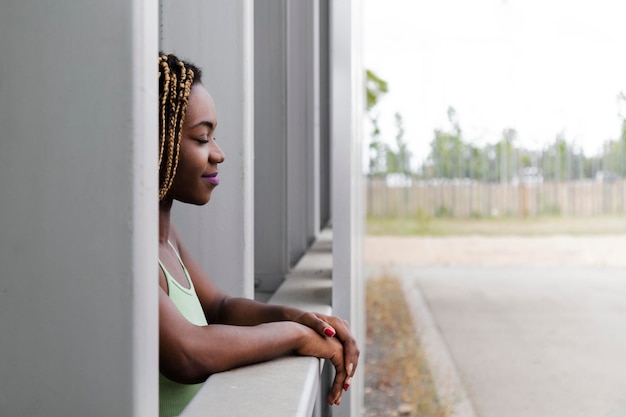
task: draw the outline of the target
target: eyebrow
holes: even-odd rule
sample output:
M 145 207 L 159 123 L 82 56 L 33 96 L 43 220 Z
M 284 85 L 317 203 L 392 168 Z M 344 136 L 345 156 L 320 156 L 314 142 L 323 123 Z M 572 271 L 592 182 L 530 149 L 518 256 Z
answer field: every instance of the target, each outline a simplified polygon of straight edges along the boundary
M 207 121 L 202 121 L 190 127 L 190 129 L 193 129 L 199 126 L 205 126 L 212 130 L 213 128 L 214 130 L 215 125 L 213 122 Z

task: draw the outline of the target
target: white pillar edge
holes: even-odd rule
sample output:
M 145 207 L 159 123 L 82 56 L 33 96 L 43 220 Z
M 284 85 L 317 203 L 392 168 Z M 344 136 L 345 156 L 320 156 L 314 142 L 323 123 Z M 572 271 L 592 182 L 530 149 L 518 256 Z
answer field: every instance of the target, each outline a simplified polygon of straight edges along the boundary
M 321 201 L 320 160 L 321 156 L 320 145 L 321 138 L 320 115 L 320 89 L 321 85 L 320 80 L 320 4 L 319 0 L 312 0 L 313 14 L 313 114 L 313 153 L 312 157 L 313 161 L 313 197 L 314 205 L 310 215 L 313 216 L 312 223 L 316 241 L 322 228 L 320 219 L 321 213 Z
M 133 274 L 132 278 L 133 304 L 132 312 L 133 328 L 132 367 L 133 415 L 137 417 L 158 416 L 158 293 L 157 272 L 158 212 L 157 153 L 158 123 L 157 116 L 158 98 L 156 74 L 158 49 L 158 3 L 145 0 L 135 0 L 132 5 L 132 20 L 133 30 L 132 48 L 134 60 L 132 64 L 133 90 L 133 186 L 132 219 L 133 229 L 132 246 L 133 250 L 132 267 Z
M 360 121 L 362 113 L 362 75 L 360 45 L 360 2 L 356 0 L 330 2 L 331 106 L 332 200 L 333 248 L 333 313 L 349 321 L 354 334 L 362 345 L 364 341 L 364 323 L 362 265 L 362 239 L 363 225 L 361 155 Z M 344 396 L 341 407 L 334 411 L 335 416 L 359 416 L 363 397 L 362 371 L 356 376 L 351 389 Z
M 254 194 L 254 0 L 244 0 L 243 6 L 244 32 L 243 46 L 244 60 L 244 90 L 243 105 L 244 115 L 243 119 L 244 141 L 243 157 L 245 170 L 243 182 L 244 226 L 244 296 L 248 298 L 254 298 Z

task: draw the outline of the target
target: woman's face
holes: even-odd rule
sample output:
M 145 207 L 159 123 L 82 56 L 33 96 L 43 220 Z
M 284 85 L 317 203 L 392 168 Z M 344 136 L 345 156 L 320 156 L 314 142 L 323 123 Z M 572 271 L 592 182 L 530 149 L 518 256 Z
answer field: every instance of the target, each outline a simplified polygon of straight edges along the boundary
M 194 84 L 191 89 L 182 132 L 178 165 L 172 186 L 167 195 L 179 201 L 198 205 L 206 204 L 209 200 L 213 189 L 219 184 L 218 169 L 218 164 L 224 161 L 224 154 L 213 138 L 217 123 L 215 105 L 212 98 L 206 89 L 200 84 Z

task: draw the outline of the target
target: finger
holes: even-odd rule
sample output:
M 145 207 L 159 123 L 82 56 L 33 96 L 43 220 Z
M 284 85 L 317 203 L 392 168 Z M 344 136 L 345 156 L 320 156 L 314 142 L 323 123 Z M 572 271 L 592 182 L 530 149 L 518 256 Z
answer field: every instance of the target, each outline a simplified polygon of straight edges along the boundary
M 344 320 L 338 319 L 342 324 L 336 326 L 337 332 L 336 337 L 342 342 L 344 349 L 344 362 L 346 365 L 346 369 L 348 376 L 353 376 L 356 371 L 360 354 L 360 351 L 356 341 L 352 335 L 350 330 L 349 323 Z
M 345 379 L 345 373 L 336 373 L 332 386 L 327 397 L 327 401 L 329 405 L 339 405 L 343 391 L 343 386 Z
M 339 354 L 335 355 L 330 358 L 331 362 L 335 368 L 336 373 L 328 395 L 327 400 L 330 405 L 336 404 L 337 406 L 340 402 L 341 396 L 343 392 L 344 385 L 347 374 L 346 373 L 342 355 L 340 351 Z M 340 344 L 336 340 L 334 343 Z
M 343 384 L 343 390 L 347 392 L 350 387 L 352 382 L 352 378 L 354 370 L 354 364 L 351 363 L 346 366 L 346 373 L 345 378 Z
M 344 349 L 344 361 L 346 373 L 343 381 L 336 379 L 333 385 L 334 390 L 329 395 L 329 404 L 338 404 L 340 401 L 340 396 L 336 397 L 337 389 L 341 394 L 341 390 L 346 391 L 349 389 L 352 382 L 352 378 L 356 371 L 358 364 L 360 353 L 357 343 L 351 333 L 349 323 L 341 318 L 330 316 L 316 315 L 323 322 L 332 324 L 336 329 L 336 337 L 341 343 Z M 330 401 L 334 399 L 334 402 Z
M 301 323 L 311 328 L 321 335 L 328 337 L 333 337 L 336 333 L 336 329 L 332 325 L 327 322 L 321 317 L 315 314 L 309 313 L 303 315 L 301 319 Z
M 327 322 L 332 324 L 336 330 L 336 338 L 342 343 L 344 350 L 344 362 L 346 366 L 347 377 L 351 377 L 355 374 L 360 354 L 358 346 L 354 338 L 351 333 L 349 322 L 340 318 L 331 316 L 322 316 L 320 317 Z M 351 381 L 352 380 L 346 382 L 349 386 Z
M 339 339 L 344 345 L 351 340 L 354 343 L 356 343 L 351 333 L 349 322 L 340 318 L 334 317 L 327 317 L 327 323 L 333 326 L 336 331 L 336 335 Z
M 346 365 L 346 371 L 348 376 L 352 376 L 355 374 L 358 364 L 360 353 L 359 349 L 354 339 L 352 339 L 344 343 L 344 362 Z
M 350 376 L 348 376 L 344 381 L 343 390 L 347 392 L 351 385 L 352 381 L 352 377 Z

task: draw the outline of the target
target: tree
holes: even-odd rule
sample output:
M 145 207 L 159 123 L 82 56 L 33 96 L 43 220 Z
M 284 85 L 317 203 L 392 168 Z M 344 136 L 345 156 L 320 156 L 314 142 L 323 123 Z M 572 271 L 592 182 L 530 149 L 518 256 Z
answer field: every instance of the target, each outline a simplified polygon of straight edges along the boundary
M 576 150 L 572 144 L 568 143 L 563 133 L 559 133 L 555 138 L 554 142 L 548 146 L 541 156 L 544 177 L 548 180 L 557 181 L 568 181 L 574 178 L 578 178 L 582 175 L 591 175 L 585 167 L 586 165 L 581 152 Z
M 366 94 L 367 96 L 366 109 L 368 113 L 374 108 L 379 101 L 381 97 L 385 95 L 388 91 L 388 84 L 386 81 L 379 77 L 370 70 L 366 70 Z
M 448 119 L 452 127 L 452 131 L 446 131 L 438 129 L 434 130 L 434 138 L 431 144 L 431 150 L 428 159 L 433 171 L 434 176 L 442 178 L 452 178 L 459 177 L 459 163 L 463 146 L 461 135 L 461 130 L 456 116 L 456 112 L 453 107 L 448 107 Z
M 517 137 L 516 129 L 508 128 L 503 130 L 502 134 L 502 138 L 500 142 L 496 144 L 495 150 L 497 157 L 498 163 L 497 167 L 499 180 L 502 184 L 511 181 L 516 172 L 516 165 L 513 160 L 512 156 L 516 154 L 514 147 L 514 142 Z
M 397 130 L 396 139 L 396 152 L 390 148 L 387 149 L 387 172 L 392 173 L 402 173 L 409 176 L 411 173 L 410 163 L 411 155 L 406 143 L 403 138 L 404 134 L 403 120 L 401 114 L 396 112 L 395 115 L 395 126 Z
M 384 143 L 380 141 L 380 129 L 378 120 L 379 116 L 374 110 L 379 101 L 388 91 L 388 83 L 369 70 L 366 70 L 366 96 L 367 100 L 366 105 L 367 117 L 371 124 L 372 128 L 370 133 L 371 139 L 369 146 L 369 176 L 382 176 L 387 170 L 386 164 L 387 154 L 387 147 Z

